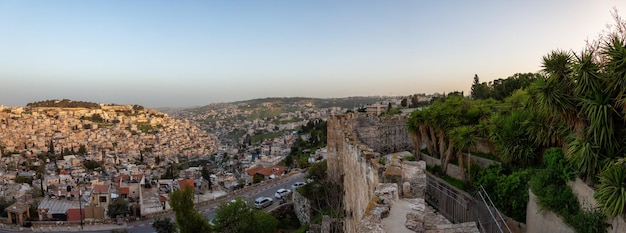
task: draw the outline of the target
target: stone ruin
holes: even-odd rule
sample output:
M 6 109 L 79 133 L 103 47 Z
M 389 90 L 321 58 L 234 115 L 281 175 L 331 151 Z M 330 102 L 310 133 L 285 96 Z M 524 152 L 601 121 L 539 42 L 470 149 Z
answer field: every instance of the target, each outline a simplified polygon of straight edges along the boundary
M 328 175 L 344 187 L 343 207 L 346 214 L 343 223 L 344 232 L 364 232 L 368 233 L 389 232 L 419 232 L 436 233 L 479 232 L 474 222 L 467 223 L 453 224 L 425 203 L 424 197 L 427 183 L 425 171 L 426 167 L 425 162 L 421 161 L 415 162 L 404 160 L 412 154 L 406 151 L 382 156 L 380 153 L 396 152 L 406 150 L 409 136 L 405 124 L 400 125 L 401 119 L 395 119 L 386 123 L 377 121 L 371 117 L 365 118 L 357 114 L 334 115 L 328 119 Z

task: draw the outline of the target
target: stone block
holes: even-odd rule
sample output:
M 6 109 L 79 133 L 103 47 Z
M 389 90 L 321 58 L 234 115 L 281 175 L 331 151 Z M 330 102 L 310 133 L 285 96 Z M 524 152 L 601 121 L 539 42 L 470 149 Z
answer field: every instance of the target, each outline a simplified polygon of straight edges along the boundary
M 406 198 L 409 197 L 413 197 L 413 195 L 411 191 L 411 186 L 410 182 L 407 181 L 402 184 L 402 196 Z

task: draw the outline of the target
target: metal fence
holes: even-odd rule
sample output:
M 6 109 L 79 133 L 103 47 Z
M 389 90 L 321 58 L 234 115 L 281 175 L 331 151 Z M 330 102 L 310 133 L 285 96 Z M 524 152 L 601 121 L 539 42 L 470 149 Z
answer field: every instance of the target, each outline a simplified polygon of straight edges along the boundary
M 481 186 L 474 197 L 461 190 L 449 184 L 445 181 L 427 172 L 426 200 L 428 204 L 435 208 L 441 214 L 453 223 L 475 222 L 482 233 L 510 233 L 511 231 L 507 225 L 505 220 L 498 210 L 494 206 L 486 192 Z

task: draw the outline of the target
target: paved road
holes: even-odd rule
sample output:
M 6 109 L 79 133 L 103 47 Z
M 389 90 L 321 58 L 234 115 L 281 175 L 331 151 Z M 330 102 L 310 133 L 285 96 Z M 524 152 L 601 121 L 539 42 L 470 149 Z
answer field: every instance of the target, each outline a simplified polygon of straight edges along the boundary
M 240 196 L 249 203 L 253 203 L 255 198 L 262 196 L 271 197 L 274 199 L 275 192 L 280 188 L 290 188 L 293 183 L 304 181 L 305 173 L 298 173 L 285 178 L 267 181 L 247 191 L 236 196 L 232 196 L 225 200 L 230 200 Z M 66 229 L 63 227 L 53 227 L 53 229 L 36 229 L 24 228 L 20 230 L 17 226 L 11 226 L 12 228 L 8 229 L 9 226 L 3 224 L 0 228 L 0 233 L 31 232 L 80 232 L 103 233 L 110 233 L 112 225 L 94 226 L 86 226 L 82 231 L 77 225 Z M 135 233 L 152 233 L 156 231 L 151 226 L 153 219 L 146 220 L 128 223 L 126 225 L 128 232 Z M 214 203 L 200 208 L 200 212 L 209 219 L 212 219 L 215 214 L 215 210 L 219 203 Z M 278 200 L 275 200 L 273 205 L 266 208 L 267 211 L 279 205 Z M 175 217 L 171 214 L 166 216 L 172 219 Z
M 290 188 L 293 183 L 304 180 L 305 173 L 300 173 L 278 180 L 273 180 L 267 181 L 259 186 L 243 193 L 237 196 L 233 196 L 226 200 L 230 200 L 239 197 L 252 204 L 257 197 L 264 196 L 273 198 L 276 191 L 280 188 Z M 136 233 L 151 233 L 156 231 L 151 226 L 153 220 L 146 220 L 129 223 L 128 227 L 129 232 Z M 215 210 L 219 203 L 214 203 L 200 208 L 200 212 L 209 219 L 212 219 L 215 214 Z M 269 209 L 275 206 L 279 205 L 277 200 L 275 200 L 273 205 L 266 208 Z M 174 218 L 172 214 L 166 217 Z M 111 232 L 109 231 L 101 231 L 104 232 Z

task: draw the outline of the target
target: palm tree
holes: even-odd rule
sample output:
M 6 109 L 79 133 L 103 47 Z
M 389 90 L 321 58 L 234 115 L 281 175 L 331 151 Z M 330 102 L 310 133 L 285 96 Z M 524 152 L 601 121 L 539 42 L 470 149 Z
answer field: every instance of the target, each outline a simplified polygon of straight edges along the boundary
M 415 149 L 414 154 L 414 156 L 417 161 L 421 160 L 421 149 L 423 142 L 422 135 L 420 131 L 419 123 L 416 118 L 410 117 L 407 121 L 407 127 L 413 144 Z M 417 111 L 421 111 L 419 110 L 414 110 Z
M 509 113 L 500 113 L 495 115 L 491 118 L 490 133 L 490 139 L 494 144 L 500 158 L 504 162 L 521 166 L 529 166 L 536 162 L 538 149 L 538 146 L 529 134 L 528 123 L 529 115 L 528 111 L 522 110 L 517 110 Z
M 612 217 L 619 216 L 623 216 L 626 212 L 626 169 L 624 159 L 622 159 L 614 163 L 610 163 L 598 176 L 600 184 L 597 187 L 597 191 L 594 195 L 594 197 L 598 202 L 599 206 L 604 210 L 606 214 Z
M 470 149 L 475 147 L 476 143 L 475 130 L 475 126 L 467 125 L 456 127 L 450 131 L 451 140 L 453 144 L 457 151 L 456 155 L 459 162 L 459 166 L 461 171 L 461 176 L 463 180 L 471 180 L 471 178 L 465 175 L 463 159 L 463 152 L 466 150 L 468 171 L 467 175 L 471 173 L 471 162 Z

